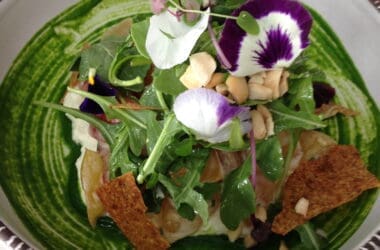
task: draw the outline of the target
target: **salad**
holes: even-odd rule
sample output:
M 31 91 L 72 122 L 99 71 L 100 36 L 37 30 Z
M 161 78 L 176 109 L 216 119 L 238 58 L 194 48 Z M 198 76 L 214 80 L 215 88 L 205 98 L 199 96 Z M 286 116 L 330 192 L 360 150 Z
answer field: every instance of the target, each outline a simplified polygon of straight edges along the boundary
M 43 102 L 35 104 L 66 112 L 72 121 L 73 139 L 82 145 L 82 153 L 77 162 L 80 200 L 85 204 L 89 223 L 96 231 L 98 227 L 112 227 L 116 235 L 122 235 L 137 249 L 180 247 L 192 238 L 213 239 L 206 235 L 225 235 L 224 244 L 229 247 L 264 248 L 269 244 L 278 248 L 323 248 L 329 239 L 323 229 L 314 227 L 315 218 L 354 199 L 367 189 L 379 187 L 379 180 L 368 171 L 355 146 L 341 145 L 327 133 L 330 119 L 336 116 L 346 119 L 360 115 L 357 111 L 335 102 L 336 91 L 331 82 L 334 77 L 309 62 L 308 48 L 312 17 L 307 9 L 299 2 L 286 0 L 254 1 L 245 2 L 155 1 L 151 3 L 153 15 L 143 15 L 123 21 L 105 32 L 100 41 L 84 47 L 72 68 L 72 77 L 62 105 Z

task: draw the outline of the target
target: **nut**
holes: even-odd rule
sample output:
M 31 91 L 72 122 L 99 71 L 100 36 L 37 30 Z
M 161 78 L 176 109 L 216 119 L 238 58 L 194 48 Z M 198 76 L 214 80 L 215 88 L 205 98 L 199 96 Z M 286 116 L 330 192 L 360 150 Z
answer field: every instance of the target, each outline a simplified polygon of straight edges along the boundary
M 228 88 L 226 84 L 218 84 L 218 86 L 217 84 L 215 88 L 216 92 L 217 92 L 222 95 L 225 96 L 227 96 L 229 92 L 228 93 Z
M 263 85 L 255 83 L 250 83 L 249 85 L 248 83 L 249 95 L 249 99 L 252 100 L 268 100 L 272 99 L 273 93 L 273 92 L 270 88 L 266 87 Z
M 220 72 L 218 73 L 214 73 L 212 76 L 210 81 L 209 81 L 205 87 L 210 89 L 215 87 L 219 84 L 220 84 L 224 83 L 226 74 L 224 73 L 220 73 Z
M 289 75 L 290 75 L 288 71 L 284 71 L 282 75 L 280 80 L 279 87 L 280 96 L 284 95 L 288 90 L 288 79 Z
M 258 140 L 263 139 L 266 137 L 267 132 L 265 123 L 263 115 L 258 111 L 256 110 L 252 110 L 251 112 L 252 124 L 254 136 L 254 138 Z
M 255 217 L 261 221 L 264 222 L 266 222 L 267 218 L 267 213 L 264 207 L 260 205 L 257 205 L 256 208 L 255 213 Z
M 189 58 L 190 64 L 187 68 L 184 74 L 180 77 L 180 81 L 189 89 L 197 88 L 205 86 L 210 80 L 216 68 L 216 64 L 215 60 L 212 56 L 205 52 L 202 52 L 191 55 Z
M 243 103 L 244 102 L 248 99 L 249 93 L 247 82 L 245 78 L 243 77 L 236 77 L 231 75 L 226 79 L 226 84 L 230 93 L 235 101 L 239 104 Z
M 251 113 L 252 123 L 254 135 L 254 138 L 259 140 L 267 137 L 274 134 L 274 124 L 272 116 L 269 110 L 263 105 L 258 105 L 256 110 L 252 110 Z
M 284 69 L 275 69 L 267 72 L 265 80 L 263 85 L 271 89 L 272 89 L 273 92 L 272 99 L 276 99 L 280 97 L 280 91 L 279 86 L 281 77 L 283 70 Z
M 266 106 L 262 105 L 258 105 L 257 107 L 258 113 L 259 111 L 262 115 L 264 119 L 265 124 L 267 131 L 267 136 L 270 136 L 274 134 L 274 124 L 273 120 L 272 115 Z
M 264 82 L 264 80 L 266 76 L 266 72 L 264 71 L 257 73 L 251 76 L 248 82 L 249 83 L 263 84 Z

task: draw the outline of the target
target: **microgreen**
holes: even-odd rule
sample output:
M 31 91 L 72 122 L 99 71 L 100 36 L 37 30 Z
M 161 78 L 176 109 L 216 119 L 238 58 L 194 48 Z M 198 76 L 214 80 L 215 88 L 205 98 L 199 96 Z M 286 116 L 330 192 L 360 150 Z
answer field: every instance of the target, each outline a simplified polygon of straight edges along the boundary
M 237 20 L 236 21 L 240 28 L 241 28 L 249 34 L 252 35 L 257 35 L 260 31 L 259 25 L 258 24 L 255 18 L 247 11 L 244 11 L 240 12 Z

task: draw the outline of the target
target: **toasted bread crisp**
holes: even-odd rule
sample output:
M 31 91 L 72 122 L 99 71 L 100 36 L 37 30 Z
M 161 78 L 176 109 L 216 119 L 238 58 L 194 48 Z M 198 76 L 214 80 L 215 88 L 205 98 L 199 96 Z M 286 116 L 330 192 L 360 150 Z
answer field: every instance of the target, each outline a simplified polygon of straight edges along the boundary
M 146 250 L 155 249 L 153 250 L 167 249 L 169 245 L 168 241 L 161 235 L 158 229 L 147 216 L 146 213 L 147 208 L 144 203 L 141 193 L 136 184 L 132 173 L 127 173 L 101 186 L 97 191 L 97 193 L 105 208 L 105 209 L 110 215 L 127 238 L 129 239 L 136 249 Z
M 304 162 L 298 167 L 288 179 L 285 185 L 283 193 L 282 210 L 275 218 L 272 227 L 272 231 L 278 234 L 284 235 L 299 225 L 320 214 L 328 211 L 352 200 L 359 196 L 363 191 L 380 186 L 380 181 L 368 171 L 360 157 L 359 153 L 353 146 L 341 145 L 337 145 L 330 148 L 326 154 L 317 159 Z M 295 208 L 296 204 L 302 197 L 309 201 L 308 209 L 305 216 L 296 213 Z

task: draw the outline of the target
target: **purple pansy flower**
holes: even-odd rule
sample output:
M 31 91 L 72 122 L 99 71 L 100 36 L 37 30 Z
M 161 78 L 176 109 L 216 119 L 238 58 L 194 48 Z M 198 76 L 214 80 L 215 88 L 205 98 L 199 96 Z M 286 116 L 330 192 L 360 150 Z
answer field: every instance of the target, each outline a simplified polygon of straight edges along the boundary
M 237 116 L 241 121 L 241 129 L 243 134 L 247 133 L 251 130 L 250 113 L 248 107 L 235 106 L 230 104 L 225 97 L 212 90 L 204 88 L 198 88 L 185 91 L 177 97 L 174 103 L 173 109 L 177 119 L 184 125 L 192 130 L 197 139 L 205 140 L 211 143 L 218 143 L 228 141 L 230 137 L 230 126 L 233 119 Z
M 89 84 L 88 88 L 88 92 L 103 96 L 115 96 L 116 94 L 116 90 L 110 86 L 110 84 L 104 82 L 97 76 L 95 76 L 95 83 L 93 84 Z M 80 106 L 79 109 L 83 112 L 95 114 L 103 114 L 104 112 L 100 106 L 95 102 L 87 98 L 86 97 Z
M 259 34 L 255 35 L 248 34 L 242 29 L 238 25 L 235 20 L 227 20 L 224 27 L 219 44 L 223 52 L 231 65 L 229 69 L 232 75 L 241 76 L 245 76 L 254 74 L 261 71 L 277 68 L 288 67 L 299 54 L 308 46 L 309 42 L 308 36 L 312 25 L 312 18 L 308 11 L 298 1 L 288 0 L 250 0 L 234 11 L 232 16 L 238 16 L 241 11 L 247 11 L 256 19 L 260 29 Z

